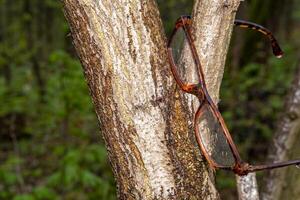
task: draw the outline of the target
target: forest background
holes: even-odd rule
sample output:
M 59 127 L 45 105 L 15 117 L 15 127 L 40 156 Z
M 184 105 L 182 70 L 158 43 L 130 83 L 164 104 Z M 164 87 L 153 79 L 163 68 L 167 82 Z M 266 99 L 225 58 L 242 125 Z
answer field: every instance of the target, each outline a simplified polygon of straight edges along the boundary
M 60 0 L 0 0 L 0 158 L 0 199 L 24 200 L 83 199 L 116 199 L 116 191 L 114 181 L 92 103 L 83 75 L 83 71 L 73 48 L 69 29 L 63 14 Z M 236 28 L 233 33 L 222 85 L 219 107 L 240 149 L 243 158 L 257 162 L 264 162 L 280 115 L 283 111 L 285 97 L 290 88 L 293 77 L 299 65 L 300 33 L 300 3 L 295 0 L 248 0 L 242 2 L 236 17 L 258 23 L 270 28 L 278 39 L 286 54 L 281 60 L 271 56 L 270 46 L 261 34 Z M 193 1 L 187 0 L 157 0 L 167 37 L 173 28 L 175 20 L 181 15 L 191 13 Z M 216 176 L 217 186 L 223 199 L 237 199 L 235 176 L 231 173 L 218 172 Z M 262 181 L 264 173 L 258 173 L 258 183 Z M 300 183 L 300 175 L 296 182 Z

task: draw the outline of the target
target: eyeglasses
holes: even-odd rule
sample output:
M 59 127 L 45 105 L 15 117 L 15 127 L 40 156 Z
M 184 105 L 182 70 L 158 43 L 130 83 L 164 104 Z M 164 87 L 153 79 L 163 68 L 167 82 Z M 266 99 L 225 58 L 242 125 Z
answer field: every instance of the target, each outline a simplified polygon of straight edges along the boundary
M 198 54 L 195 47 L 191 31 L 191 16 L 182 16 L 177 20 L 173 31 L 168 42 L 168 56 L 172 73 L 177 84 L 183 92 L 191 94 L 197 97 L 199 101 L 199 106 L 194 117 L 194 130 L 197 142 L 204 156 L 208 162 L 211 168 L 216 169 L 230 170 L 239 175 L 245 175 L 251 172 L 274 169 L 291 165 L 300 165 L 300 160 L 294 160 L 264 165 L 252 165 L 242 160 L 235 144 L 231 136 L 223 118 L 215 103 L 213 101 L 208 92 L 206 85 L 203 71 Z M 277 57 L 281 57 L 283 53 L 278 43 L 272 33 L 267 29 L 257 24 L 241 20 L 235 20 L 234 25 L 244 28 L 249 28 L 260 32 L 267 37 L 271 44 L 273 54 Z M 197 82 L 192 76 L 197 74 Z

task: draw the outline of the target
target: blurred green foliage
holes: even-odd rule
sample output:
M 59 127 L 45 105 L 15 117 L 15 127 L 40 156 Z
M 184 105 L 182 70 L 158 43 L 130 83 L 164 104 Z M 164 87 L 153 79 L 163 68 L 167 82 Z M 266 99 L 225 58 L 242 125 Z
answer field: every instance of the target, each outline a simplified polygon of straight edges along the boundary
M 0 199 L 24 200 L 85 199 L 116 199 L 115 185 L 111 170 L 108 164 L 105 147 L 101 143 L 101 137 L 98 130 L 97 121 L 92 104 L 84 78 L 81 66 L 72 49 L 67 23 L 64 19 L 60 2 L 52 0 L 42 1 L 35 0 L 15 1 L 1 0 L 0 5 L 1 22 L 0 39 L 0 69 L 2 73 L 0 77 L 0 99 L 2 103 L 0 109 Z
M 224 78 L 222 83 L 220 109 L 227 122 L 236 142 L 238 142 L 243 158 L 253 162 L 260 161 L 264 163 L 268 148 L 267 145 L 271 138 L 276 127 L 276 122 L 280 113 L 283 109 L 284 99 L 291 84 L 296 65 L 297 58 L 294 53 L 296 49 L 284 44 L 285 56 L 281 59 L 271 57 L 267 59 L 265 63 L 259 63 L 251 62 L 240 68 L 237 72 L 233 72 L 229 66 L 225 70 Z
M 68 26 L 63 16 L 60 2 L 55 0 L 17 0 L 13 1 L 5 0 L 0 0 L 0 68 L 1 72 L 0 85 L 0 199 L 26 200 L 81 199 L 116 199 L 114 179 L 106 157 L 106 152 L 98 130 L 97 122 L 79 61 L 76 57 L 70 41 Z M 243 157 L 249 160 L 261 161 L 265 159 L 267 148 L 276 126 L 276 121 L 283 107 L 283 101 L 289 87 L 296 64 L 299 42 L 294 39 L 299 38 L 300 32 L 296 25 L 300 18 L 300 9 L 295 6 L 287 8 L 291 12 L 283 12 L 283 19 L 293 19 L 287 22 L 290 29 L 283 29 L 277 28 L 275 34 L 281 36 L 279 41 L 283 44 L 286 55 L 282 60 L 270 57 L 268 44 L 263 40 L 259 34 L 239 32 L 234 33 L 221 91 L 221 97 L 220 108 L 235 139 L 239 144 Z M 282 4 L 290 1 L 286 0 L 282 3 L 269 0 L 264 1 L 252 0 L 244 4 L 243 13 L 238 14 L 243 18 L 256 20 L 271 27 L 276 27 L 281 18 L 274 19 L 274 13 L 272 9 L 267 9 L 271 2 L 273 7 L 277 5 L 277 10 Z M 181 15 L 191 13 L 193 1 L 183 0 L 177 1 L 173 0 L 167 1 L 157 0 L 167 35 L 173 28 L 175 20 Z M 217 183 L 225 200 L 235 196 L 235 187 L 234 176 L 218 172 Z M 238 54 L 233 53 L 237 47 Z

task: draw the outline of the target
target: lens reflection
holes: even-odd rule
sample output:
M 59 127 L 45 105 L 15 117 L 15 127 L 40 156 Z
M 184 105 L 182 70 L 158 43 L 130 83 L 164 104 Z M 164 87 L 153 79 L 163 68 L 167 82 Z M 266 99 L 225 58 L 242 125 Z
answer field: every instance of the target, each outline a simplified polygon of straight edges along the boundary
M 174 60 L 176 67 L 176 69 L 180 79 L 186 84 L 194 84 L 198 83 L 199 79 L 198 78 L 197 67 L 194 59 L 193 56 L 190 45 L 189 46 L 188 40 L 184 31 L 183 28 L 179 28 L 174 36 L 171 44 L 173 60 Z
M 198 129 L 201 140 L 201 141 L 210 157 L 218 164 L 224 166 L 229 167 L 234 165 L 235 164 L 235 160 L 229 145 L 223 132 L 223 130 L 220 123 L 212 111 L 208 106 L 209 105 L 204 105 L 201 110 L 201 113 L 196 125 Z

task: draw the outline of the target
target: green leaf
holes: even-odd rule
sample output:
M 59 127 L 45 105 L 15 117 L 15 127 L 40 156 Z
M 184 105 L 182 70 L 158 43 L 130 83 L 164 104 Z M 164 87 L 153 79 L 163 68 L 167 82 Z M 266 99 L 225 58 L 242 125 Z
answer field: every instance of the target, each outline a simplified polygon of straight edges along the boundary
M 68 187 L 72 187 L 74 185 L 78 182 L 80 173 L 79 168 L 77 165 L 66 165 L 64 171 L 63 176 L 63 180 L 64 184 Z
M 29 194 L 20 194 L 22 195 L 18 195 L 13 198 L 13 200 L 36 200 L 33 195 Z
M 62 177 L 62 173 L 60 172 L 56 172 L 54 173 L 47 178 L 47 184 L 51 186 L 57 186 L 61 183 Z
M 38 187 L 33 190 L 34 196 L 35 196 L 37 200 L 53 200 L 57 198 L 57 196 L 55 192 L 50 188 L 48 188 L 44 186 L 40 186 Z
M 84 186 L 87 187 L 95 187 L 101 183 L 102 181 L 99 177 L 87 170 L 83 170 L 85 171 L 82 171 L 81 176 L 81 180 Z

